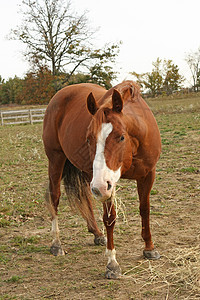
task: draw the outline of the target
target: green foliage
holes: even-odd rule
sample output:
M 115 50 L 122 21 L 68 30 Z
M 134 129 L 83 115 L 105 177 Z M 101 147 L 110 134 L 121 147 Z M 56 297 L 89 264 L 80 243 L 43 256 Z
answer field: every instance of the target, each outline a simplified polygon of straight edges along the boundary
M 173 64 L 172 60 L 164 60 L 164 65 L 163 63 L 164 70 L 164 74 L 163 91 L 165 91 L 168 96 L 174 92 L 179 90 L 184 79 L 183 78 L 179 73 L 179 69 L 177 65 Z
M 40 70 L 36 72 L 31 72 L 27 73 L 24 79 L 21 79 L 15 76 L 14 79 L 10 78 L 6 81 L 0 84 L 0 104 L 14 104 L 12 103 L 19 104 L 47 104 L 55 92 L 53 85 L 54 79 L 50 71 L 46 68 L 40 68 Z
M 5 81 L 1 79 L 0 88 L 0 104 L 9 104 L 18 102 L 17 100 L 20 93 L 21 93 L 22 87 L 22 81 L 24 81 L 16 76 L 12 79 L 13 78 L 9 78 L 5 83 Z
M 176 91 L 177 91 L 182 87 L 182 83 L 184 79 L 179 73 L 179 69 L 178 66 L 173 63 L 172 60 L 163 60 L 163 63 L 161 59 L 157 58 L 156 62 L 152 63 L 153 67 L 152 71 L 147 73 L 139 74 L 135 72 L 130 73 L 136 77 L 138 82 L 144 90 L 147 90 L 152 97 L 159 96 L 157 95 L 165 94 L 169 95 Z
M 55 93 L 55 89 L 53 85 L 54 81 L 54 78 L 51 73 L 47 68 L 39 68 L 41 69 L 37 72 L 33 72 L 27 73 L 23 81 L 22 90 L 20 97 L 18 97 L 18 103 L 23 104 L 47 104 L 51 98 Z
M 4 82 L 4 80 L 0 74 L 0 84 L 3 84 Z
M 88 73 L 75 73 L 71 75 L 64 73 L 60 73 L 59 75 L 53 76 L 50 70 L 46 68 L 41 68 L 36 72 L 31 72 L 27 73 L 23 80 L 17 77 L 11 78 L 7 81 L 3 81 L 0 85 L 0 104 L 18 104 L 22 105 L 26 104 L 30 105 L 35 104 L 48 104 L 49 101 L 56 92 L 58 90 L 62 88 L 67 85 L 82 83 L 94 83 L 103 86 L 108 89 L 112 87 L 111 80 L 116 77 L 116 76 L 112 70 L 109 66 L 103 66 L 99 64 L 96 64 L 89 69 Z M 69 79 L 65 82 L 67 77 Z

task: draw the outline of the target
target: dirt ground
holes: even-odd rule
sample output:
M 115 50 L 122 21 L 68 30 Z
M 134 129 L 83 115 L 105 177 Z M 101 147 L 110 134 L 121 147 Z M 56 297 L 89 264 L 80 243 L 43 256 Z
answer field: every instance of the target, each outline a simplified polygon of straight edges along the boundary
M 118 183 L 116 205 L 118 218 L 115 228 L 114 237 L 117 254 L 117 259 L 121 267 L 123 275 L 120 280 L 111 280 L 105 279 L 105 269 L 107 261 L 104 247 L 94 245 L 92 235 L 87 232 L 86 224 L 79 215 L 72 213 L 67 203 L 64 192 L 61 198 L 59 213 L 59 223 L 62 244 L 67 253 L 64 257 L 53 257 L 48 250 L 51 243 L 50 219 L 44 203 L 44 193 L 47 180 L 47 161 L 45 157 L 41 140 L 42 125 L 10 126 L 0 128 L 0 137 L 1 153 L 0 164 L 1 168 L 0 209 L 0 299 L 136 299 L 200 299 L 200 165 L 199 161 L 200 153 L 200 98 L 180 100 L 172 100 L 165 103 L 156 101 L 150 103 L 157 119 L 161 133 L 163 149 L 157 168 L 156 180 L 151 193 L 151 229 L 154 243 L 161 256 L 159 261 L 149 261 L 143 258 L 142 253 L 144 244 L 140 235 L 141 231 L 141 222 L 139 214 L 138 199 L 135 182 L 123 180 Z M 96 216 L 99 226 L 103 230 L 101 205 L 96 204 Z

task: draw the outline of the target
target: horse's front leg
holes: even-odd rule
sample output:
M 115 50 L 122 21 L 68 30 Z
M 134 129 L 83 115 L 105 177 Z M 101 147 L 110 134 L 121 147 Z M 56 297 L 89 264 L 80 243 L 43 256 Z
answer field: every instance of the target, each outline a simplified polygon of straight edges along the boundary
M 142 178 L 142 179 L 137 180 L 137 187 L 139 196 L 140 204 L 140 213 L 142 220 L 142 238 L 144 239 L 145 243 L 145 248 L 143 252 L 143 253 L 146 258 L 155 260 L 160 258 L 160 254 L 156 251 L 155 252 L 154 247 L 151 236 L 149 220 L 150 210 L 150 200 L 149 202 L 150 193 L 155 177 L 155 170 L 150 171 L 147 176 Z
M 107 234 L 107 241 L 106 256 L 108 257 L 108 261 L 106 269 L 106 275 L 105 273 L 106 278 L 111 279 L 116 279 L 120 277 L 121 275 L 121 270 L 119 265 L 116 259 L 116 251 L 114 247 L 113 234 L 114 227 L 116 220 L 116 212 L 115 210 L 113 201 L 111 200 L 112 201 L 108 201 L 103 204 L 104 213 L 103 218 L 104 224 L 106 228 Z

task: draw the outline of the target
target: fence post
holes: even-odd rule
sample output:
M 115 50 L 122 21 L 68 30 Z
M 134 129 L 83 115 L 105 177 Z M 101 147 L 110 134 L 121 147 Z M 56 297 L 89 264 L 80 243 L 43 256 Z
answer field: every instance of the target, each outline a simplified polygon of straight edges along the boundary
M 3 112 L 1 110 L 1 124 L 3 127 Z
M 29 110 L 30 122 L 31 126 L 33 124 L 32 117 L 32 113 L 30 108 Z

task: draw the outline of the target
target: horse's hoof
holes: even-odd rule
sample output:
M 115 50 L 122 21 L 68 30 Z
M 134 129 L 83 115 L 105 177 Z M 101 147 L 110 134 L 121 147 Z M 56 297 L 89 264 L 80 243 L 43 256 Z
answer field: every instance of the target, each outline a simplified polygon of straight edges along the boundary
M 111 262 L 107 265 L 106 270 L 105 278 L 106 277 L 108 279 L 119 279 L 121 276 L 121 269 L 119 265 L 115 262 Z
M 56 245 L 52 245 L 50 249 L 51 254 L 53 254 L 55 256 L 61 256 L 65 255 L 65 251 L 63 250 L 61 246 Z
M 101 235 L 102 236 L 95 236 L 94 241 L 95 245 L 102 245 L 103 246 L 107 244 L 107 238 L 105 236 Z
M 150 260 L 155 260 L 160 259 L 160 255 L 158 251 L 154 250 L 144 250 L 143 253 L 144 257 Z

